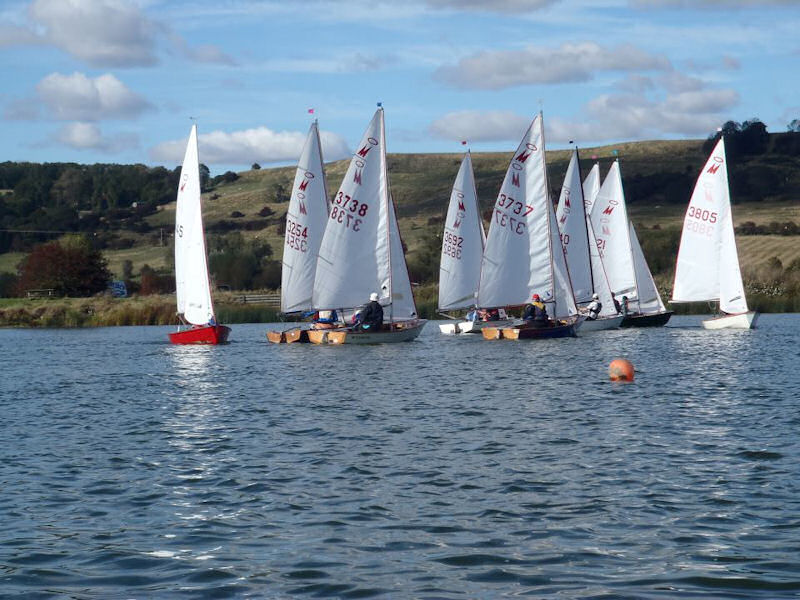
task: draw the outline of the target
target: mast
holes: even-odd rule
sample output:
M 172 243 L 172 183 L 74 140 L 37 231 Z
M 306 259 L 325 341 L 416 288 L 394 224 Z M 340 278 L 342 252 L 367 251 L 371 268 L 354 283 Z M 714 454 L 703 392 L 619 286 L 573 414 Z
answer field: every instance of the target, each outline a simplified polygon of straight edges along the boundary
M 542 148 L 541 156 L 542 168 L 544 175 L 545 184 L 546 204 L 548 214 L 547 223 L 548 240 L 550 277 L 553 293 L 553 315 L 557 315 L 557 286 L 555 274 L 553 255 L 551 221 L 550 215 L 553 210 L 549 184 L 549 179 L 546 166 L 546 160 L 545 155 L 546 151 L 545 134 L 543 122 L 543 112 L 540 106 L 539 116 L 541 124 Z
M 626 229 L 626 236 L 629 254 L 633 258 L 633 248 L 631 240 L 631 229 L 629 217 L 627 211 L 627 202 L 622 184 L 621 171 L 619 167 L 619 158 L 615 159 L 618 167 L 619 185 L 623 201 L 623 208 L 625 215 L 625 220 L 628 225 Z M 639 312 L 641 312 L 641 305 L 640 288 L 635 266 L 635 262 L 632 258 L 634 284 L 636 292 L 637 303 L 639 307 Z
M 586 244 L 589 257 L 589 272 L 592 292 L 595 293 L 594 271 L 591 267 L 591 249 L 590 245 L 588 216 L 586 210 L 585 198 L 582 184 L 583 180 L 580 165 L 579 150 L 576 143 L 575 148 L 576 161 L 578 172 L 578 179 L 581 183 L 580 188 L 581 203 L 583 216 L 583 223 L 584 227 Z
M 390 329 L 393 322 L 393 309 L 394 305 L 393 288 L 393 268 L 391 236 L 392 235 L 391 218 L 390 210 L 393 210 L 393 203 L 389 186 L 388 168 L 387 161 L 386 144 L 384 110 L 383 111 L 382 103 L 378 103 L 378 108 L 380 112 L 381 148 L 381 163 L 382 175 L 385 182 L 385 198 L 381 200 L 385 203 L 385 212 L 387 219 L 386 235 L 387 239 L 389 271 L 388 276 L 388 287 L 390 325 Z

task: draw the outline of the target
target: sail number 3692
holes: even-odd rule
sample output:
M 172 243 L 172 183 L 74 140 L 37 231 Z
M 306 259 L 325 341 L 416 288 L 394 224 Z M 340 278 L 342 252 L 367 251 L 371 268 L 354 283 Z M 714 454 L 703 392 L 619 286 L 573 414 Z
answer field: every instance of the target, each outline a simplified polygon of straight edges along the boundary
M 443 254 L 459 260 L 460 260 L 462 253 L 462 246 L 464 239 L 463 237 L 452 234 L 446 231 L 444 235 Z

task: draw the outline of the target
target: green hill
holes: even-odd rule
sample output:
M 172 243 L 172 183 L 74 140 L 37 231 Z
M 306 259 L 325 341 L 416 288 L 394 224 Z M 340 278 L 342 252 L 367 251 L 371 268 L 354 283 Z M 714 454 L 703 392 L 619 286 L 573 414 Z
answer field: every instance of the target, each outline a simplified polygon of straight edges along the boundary
M 58 237 L 58 233 L 23 233 L 19 231 L 82 231 L 92 236 L 103 250 L 115 275 L 122 278 L 125 265 L 135 278 L 145 264 L 169 275 L 177 172 L 134 165 L 27 165 L 23 163 L 0 164 L 0 272 L 14 272 L 19 260 L 32 244 Z M 735 225 L 750 233 L 737 235 L 745 275 L 761 269 L 763 263 L 775 257 L 787 268 L 795 260 L 800 266 L 800 237 L 788 235 L 789 223 L 800 223 L 800 133 L 763 134 L 757 142 L 727 142 Z M 580 150 L 584 174 L 595 160 L 600 162 L 603 177 L 613 159 L 620 160 L 628 205 L 653 271 L 666 283 L 674 260 L 683 213 L 695 181 L 710 149 L 711 140 L 632 142 Z M 239 234 L 244 242 L 260 245 L 263 259 L 279 265 L 283 243 L 283 224 L 295 170 L 294 166 L 229 173 L 206 182 L 204 217 L 211 250 L 224 247 L 226 235 Z M 461 160 L 461 154 L 390 154 L 388 158 L 390 185 L 397 208 L 412 277 L 419 282 L 435 282 L 438 276 L 438 257 L 442 227 L 451 188 Z M 484 215 L 491 210 L 511 156 L 511 152 L 472 154 L 480 203 Z M 551 196 L 557 198 L 568 162 L 570 150 L 547 152 Z M 330 195 L 335 194 L 349 160 L 325 165 Z M 271 267 L 271 276 L 258 282 L 274 284 L 279 268 Z

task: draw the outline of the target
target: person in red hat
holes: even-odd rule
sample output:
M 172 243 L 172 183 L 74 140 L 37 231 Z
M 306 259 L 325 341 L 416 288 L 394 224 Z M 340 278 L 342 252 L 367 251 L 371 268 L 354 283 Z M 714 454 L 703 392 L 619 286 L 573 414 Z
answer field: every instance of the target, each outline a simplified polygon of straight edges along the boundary
M 546 327 L 548 324 L 548 317 L 545 305 L 538 294 L 533 294 L 531 303 L 527 304 L 524 309 L 523 315 L 523 319 L 533 327 Z

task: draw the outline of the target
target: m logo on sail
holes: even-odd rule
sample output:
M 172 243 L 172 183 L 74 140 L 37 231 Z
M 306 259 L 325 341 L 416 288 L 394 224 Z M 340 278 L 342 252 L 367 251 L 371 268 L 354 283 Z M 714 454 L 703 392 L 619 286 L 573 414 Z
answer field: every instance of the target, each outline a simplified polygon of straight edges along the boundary
M 720 164 L 714 164 L 716 165 L 712 165 L 708 168 L 707 172 L 711 174 L 716 174 L 720 166 Z
M 511 180 L 512 185 L 517 186 L 515 187 L 520 187 L 520 182 L 519 173 L 512 173 L 512 182 Z

